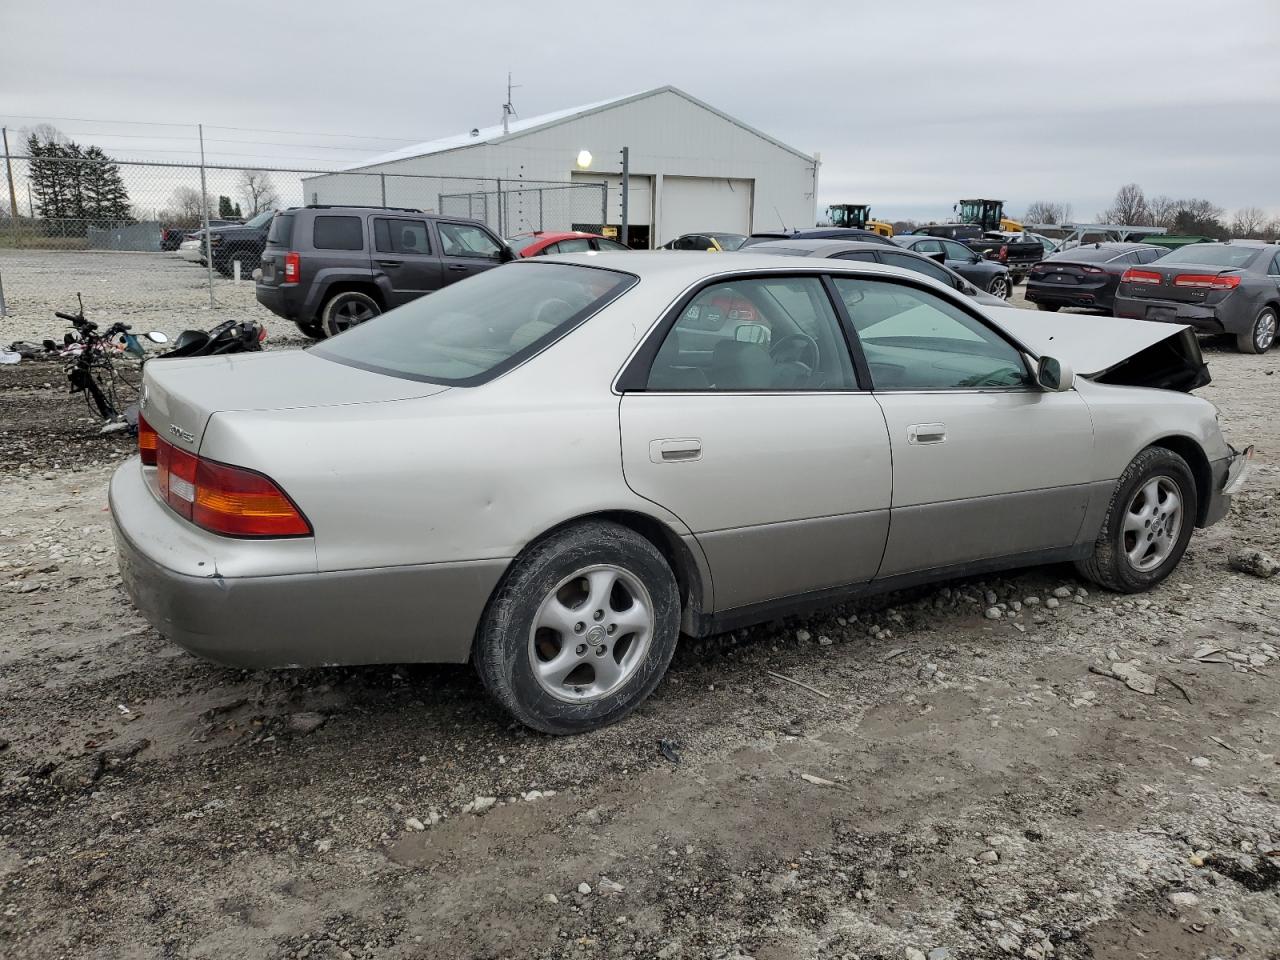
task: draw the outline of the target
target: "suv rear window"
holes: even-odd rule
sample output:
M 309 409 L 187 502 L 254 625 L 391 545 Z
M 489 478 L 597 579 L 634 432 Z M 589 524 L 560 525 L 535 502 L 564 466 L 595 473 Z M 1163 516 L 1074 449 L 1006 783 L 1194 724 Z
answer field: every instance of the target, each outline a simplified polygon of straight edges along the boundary
M 267 242 L 288 246 L 292 244 L 292 234 L 294 218 L 292 214 L 277 214 L 272 221 L 268 233 Z
M 488 381 L 537 354 L 638 282 L 632 274 L 567 264 L 525 261 L 481 273 L 379 316 L 311 349 L 315 354 L 340 363 L 405 379 L 458 386 L 474 386 Z
M 342 250 L 362 250 L 364 246 L 361 218 L 356 216 L 322 216 L 315 217 L 313 232 L 313 246 L 317 249 Z

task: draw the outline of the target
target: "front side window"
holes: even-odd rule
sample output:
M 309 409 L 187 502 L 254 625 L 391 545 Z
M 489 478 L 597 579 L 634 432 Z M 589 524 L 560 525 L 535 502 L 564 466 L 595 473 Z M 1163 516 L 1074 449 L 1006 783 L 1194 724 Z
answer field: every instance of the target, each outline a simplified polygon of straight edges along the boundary
M 857 389 L 851 362 L 837 319 L 820 279 L 811 276 L 738 279 L 713 284 L 700 291 L 682 310 L 676 322 L 666 334 L 652 364 L 646 386 L 650 390 L 729 391 L 796 391 Z
M 1273 276 L 1280 277 L 1280 253 L 1278 253 L 1274 259 L 1268 271 L 1269 275 Z
M 900 267 L 932 277 L 950 286 L 954 283 L 949 273 L 935 262 L 924 257 L 909 254 L 887 251 L 881 254 L 882 261 L 887 265 Z
M 636 282 L 633 275 L 581 266 L 527 260 L 522 263 L 480 273 L 357 326 L 312 348 L 315 354 L 340 363 L 401 378 L 458 386 L 471 386 L 488 381 L 534 355 L 608 304 Z
M 940 240 L 933 239 L 921 241 L 915 244 L 910 248 L 915 252 L 925 255 L 937 254 L 943 252 L 942 244 Z
M 380 252 L 407 255 L 425 255 L 432 252 L 426 222 L 416 220 L 385 218 L 374 218 L 375 248 Z
M 474 225 L 442 222 L 438 222 L 438 226 L 443 252 L 445 256 L 499 259 L 500 247 L 486 231 Z
M 315 216 L 313 228 L 313 246 L 317 249 L 340 250 L 360 250 L 364 249 L 363 230 L 361 219 L 355 216 L 323 216 Z
M 965 245 L 953 241 L 945 240 L 941 242 L 946 258 L 959 261 L 969 261 L 973 259 L 973 250 Z
M 973 316 L 936 294 L 905 285 L 862 278 L 837 278 L 833 281 L 857 332 L 872 375 L 874 389 L 912 391 L 1026 387 L 1030 384 L 1029 374 L 1018 350 Z

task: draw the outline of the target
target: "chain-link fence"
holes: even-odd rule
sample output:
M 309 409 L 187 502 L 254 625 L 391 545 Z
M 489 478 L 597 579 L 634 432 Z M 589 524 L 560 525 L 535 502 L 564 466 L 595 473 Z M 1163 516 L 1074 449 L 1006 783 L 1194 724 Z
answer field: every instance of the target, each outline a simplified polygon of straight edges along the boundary
M 206 286 L 209 304 L 253 302 L 249 276 L 257 261 L 273 210 L 315 204 L 403 208 L 481 221 L 502 238 L 533 230 L 600 230 L 607 221 L 606 185 L 356 171 L 339 171 L 113 160 L 89 150 L 83 156 L 17 155 L 4 157 L 5 182 L 0 197 L 0 273 L 10 308 L 41 299 L 32 285 L 39 284 L 54 251 L 125 252 L 166 260 L 148 283 L 155 309 L 164 309 L 167 295 L 186 295 L 198 282 Z M 223 228 L 244 224 L 260 241 L 245 241 L 238 267 L 243 291 L 228 292 L 216 268 L 229 275 L 231 263 L 216 254 L 208 264 L 211 244 L 202 231 L 207 222 L 215 239 Z M 154 277 L 174 277 L 170 291 Z M 60 264 L 59 271 L 77 269 L 74 260 Z M 181 260 L 200 270 L 177 268 Z M 5 259 L 19 262 L 6 271 Z M 5 248 L 24 252 L 6 256 Z

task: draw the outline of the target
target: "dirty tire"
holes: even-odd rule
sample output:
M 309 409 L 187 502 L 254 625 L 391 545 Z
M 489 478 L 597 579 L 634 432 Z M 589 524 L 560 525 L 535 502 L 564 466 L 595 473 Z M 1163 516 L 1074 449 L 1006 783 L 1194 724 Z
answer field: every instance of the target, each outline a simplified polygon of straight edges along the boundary
M 1058 312 L 1061 308 L 1061 304 L 1053 304 L 1041 302 L 1037 302 L 1036 305 L 1039 310 L 1050 312 Z
M 533 546 L 515 561 L 489 603 L 477 634 L 473 660 L 488 693 L 520 722 L 541 732 L 562 735 L 589 731 L 616 722 L 646 699 L 664 676 L 674 652 L 679 632 L 680 610 L 679 591 L 673 572 L 660 551 L 649 541 L 627 528 L 613 522 L 591 521 L 565 528 Z M 537 614 L 558 583 L 576 572 L 600 563 L 620 568 L 643 584 L 652 603 L 654 628 L 645 654 L 626 681 L 615 690 L 588 702 L 566 702 L 549 694 L 535 675 L 530 639 Z
M 1198 495 L 1193 475 L 1185 460 L 1176 453 L 1161 447 L 1148 447 L 1138 454 L 1120 477 L 1091 556 L 1076 562 L 1076 569 L 1085 578 L 1111 591 L 1123 593 L 1143 592 L 1155 586 L 1169 576 L 1179 563 L 1193 532 L 1198 511 Z M 1181 521 L 1177 538 L 1169 555 L 1157 566 L 1149 570 L 1138 570 L 1130 563 L 1124 548 L 1124 524 L 1126 512 L 1137 491 L 1152 480 L 1161 477 L 1174 481 L 1181 499 Z
M 1277 314 L 1275 308 L 1267 307 L 1260 311 L 1255 320 L 1248 331 L 1238 334 L 1236 338 L 1237 350 L 1242 353 L 1253 354 L 1263 354 L 1275 344 L 1277 336 Z
M 367 294 L 357 291 L 344 291 L 334 295 L 325 304 L 321 313 L 320 324 L 326 337 L 335 336 L 354 326 L 380 315 L 382 310 L 377 301 Z
M 325 333 L 321 324 L 317 321 L 294 321 L 297 327 L 306 337 L 316 340 L 320 340 L 325 338 Z

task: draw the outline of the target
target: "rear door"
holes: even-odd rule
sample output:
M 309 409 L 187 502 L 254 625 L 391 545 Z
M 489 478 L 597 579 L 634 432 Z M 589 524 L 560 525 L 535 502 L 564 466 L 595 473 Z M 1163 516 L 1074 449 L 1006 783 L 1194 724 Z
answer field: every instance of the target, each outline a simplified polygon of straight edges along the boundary
M 389 308 L 395 307 L 438 289 L 443 285 L 441 261 L 435 253 L 426 219 L 406 217 L 372 216 L 371 223 L 374 242 L 372 256 L 373 275 L 383 293 Z
M 879 565 L 888 529 L 891 469 L 884 419 L 873 396 L 857 384 L 844 336 L 821 278 L 812 275 L 729 278 L 710 283 L 680 304 L 636 357 L 636 388 L 624 391 L 620 412 L 624 472 L 630 488 L 682 518 L 704 550 L 714 579 L 714 610 L 739 608 L 785 597 L 868 582 Z
M 445 285 L 502 264 L 502 244 L 491 234 L 477 224 L 437 220 L 435 224 L 439 246 L 442 269 L 442 281 Z

